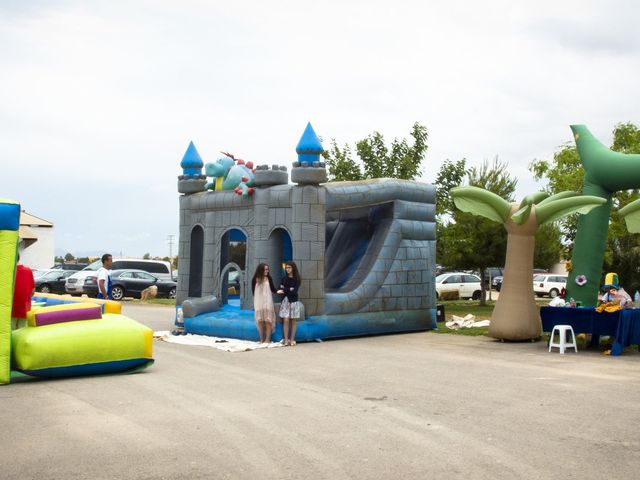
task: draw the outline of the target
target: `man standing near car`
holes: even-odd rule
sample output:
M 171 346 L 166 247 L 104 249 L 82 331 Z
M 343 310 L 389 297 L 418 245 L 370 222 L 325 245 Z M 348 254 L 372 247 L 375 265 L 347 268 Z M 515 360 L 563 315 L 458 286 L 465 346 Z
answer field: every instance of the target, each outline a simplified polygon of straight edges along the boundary
M 113 262 L 112 255 L 105 253 L 101 258 L 102 263 L 102 267 L 97 271 L 98 293 L 97 298 L 102 299 L 111 299 L 112 283 L 111 277 L 109 271 L 111 269 Z

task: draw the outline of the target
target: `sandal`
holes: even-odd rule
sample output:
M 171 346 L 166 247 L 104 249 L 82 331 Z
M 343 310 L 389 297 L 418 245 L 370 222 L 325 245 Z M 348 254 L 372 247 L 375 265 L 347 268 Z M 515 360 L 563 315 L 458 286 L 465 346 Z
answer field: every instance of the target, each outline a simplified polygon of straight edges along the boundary
M 295 346 L 297 344 L 295 340 L 293 340 L 288 344 L 291 346 Z

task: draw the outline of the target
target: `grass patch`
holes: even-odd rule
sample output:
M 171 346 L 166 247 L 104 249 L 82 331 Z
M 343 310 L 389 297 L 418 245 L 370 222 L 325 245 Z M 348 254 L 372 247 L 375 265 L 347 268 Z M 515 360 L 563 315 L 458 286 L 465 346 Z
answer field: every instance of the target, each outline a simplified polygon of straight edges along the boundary
M 477 320 L 490 320 L 496 301 L 487 301 L 485 305 L 481 306 L 479 301 L 475 300 L 453 300 L 451 301 L 438 301 L 437 304 L 443 304 L 445 311 L 445 321 L 451 320 L 453 315 L 463 317 L 468 314 L 474 315 Z M 465 328 L 454 330 L 449 329 L 445 326 L 445 322 L 438 322 L 438 330 L 433 330 L 434 333 L 473 336 L 480 336 L 488 334 L 489 327 Z M 543 305 L 547 305 L 550 299 L 546 298 L 540 299 L 536 298 L 536 303 L 539 307 Z
M 162 298 L 153 298 L 143 302 L 139 299 L 131 299 L 130 302 L 135 304 L 139 304 L 143 305 L 148 304 L 165 305 L 170 306 L 176 306 L 176 300 L 174 299 Z

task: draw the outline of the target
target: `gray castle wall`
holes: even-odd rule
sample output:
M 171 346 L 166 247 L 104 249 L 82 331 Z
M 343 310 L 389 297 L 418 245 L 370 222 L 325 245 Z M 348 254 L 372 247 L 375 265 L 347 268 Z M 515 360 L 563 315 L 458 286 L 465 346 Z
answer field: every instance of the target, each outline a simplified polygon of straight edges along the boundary
M 223 235 L 234 227 L 243 231 L 247 238 L 246 269 L 241 294 L 241 308 L 251 309 L 253 304 L 250 288 L 251 278 L 258 264 L 262 262 L 269 264 L 273 279 L 276 284 L 280 281 L 282 246 L 279 231 L 285 231 L 290 236 L 294 260 L 298 266 L 303 279 L 299 294 L 307 316 L 324 312 L 324 259 L 325 219 L 325 188 L 316 186 L 278 185 L 267 188 L 256 188 L 252 197 L 242 197 L 230 191 L 205 192 L 180 196 L 180 221 L 179 272 L 177 298 L 178 304 L 189 297 L 190 256 L 191 231 L 198 224 L 204 229 L 202 295 L 221 295 L 221 251 Z
M 303 280 L 299 293 L 306 315 L 339 314 L 401 310 L 426 310 L 435 308 L 435 187 L 423 183 L 389 179 L 379 179 L 363 182 L 340 182 L 323 185 L 279 185 L 255 189 L 253 196 L 243 197 L 231 191 L 201 192 L 180 197 L 179 273 L 177 299 L 178 305 L 189 296 L 191 233 L 195 226 L 203 227 L 204 235 L 201 295 L 221 296 L 221 257 L 223 236 L 233 228 L 241 230 L 247 237 L 245 277 L 241 279 L 241 304 L 244 309 L 252 309 L 251 278 L 258 264 L 262 262 L 269 264 L 275 284 L 280 280 L 282 249 L 281 232 L 285 231 L 291 238 L 293 259 L 299 267 Z M 376 240 L 376 248 L 370 248 L 360 265 L 368 263 L 371 268 L 362 268 L 357 288 L 325 291 L 325 241 L 328 216 L 349 218 L 358 209 L 366 209 L 374 205 L 388 205 L 392 213 L 386 221 L 385 235 Z

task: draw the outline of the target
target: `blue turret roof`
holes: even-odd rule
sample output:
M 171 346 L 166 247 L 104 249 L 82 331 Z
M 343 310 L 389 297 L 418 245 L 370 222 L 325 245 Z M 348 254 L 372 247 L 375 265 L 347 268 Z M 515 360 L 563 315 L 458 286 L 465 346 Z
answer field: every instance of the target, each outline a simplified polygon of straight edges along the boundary
M 324 151 L 323 147 L 310 122 L 309 122 L 306 127 L 304 132 L 296 148 L 296 152 L 299 154 L 309 154 L 307 153 L 319 154 Z
M 185 153 L 181 162 L 180 165 L 183 169 L 190 168 L 202 168 L 204 164 L 197 150 L 192 141 L 191 141 L 186 152 Z

